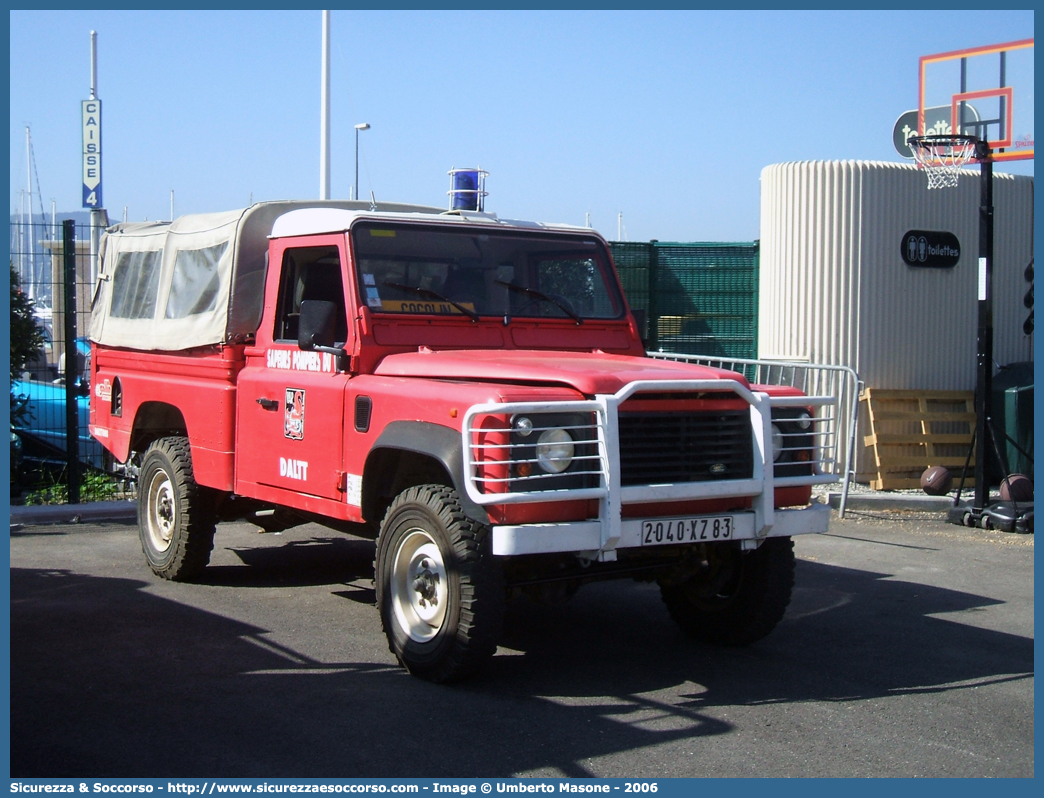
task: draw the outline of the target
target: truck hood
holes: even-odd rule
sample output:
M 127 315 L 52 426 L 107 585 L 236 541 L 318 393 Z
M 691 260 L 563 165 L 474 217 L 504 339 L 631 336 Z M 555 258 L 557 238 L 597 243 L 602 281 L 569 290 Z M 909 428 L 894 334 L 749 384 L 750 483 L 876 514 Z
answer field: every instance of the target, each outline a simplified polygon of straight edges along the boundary
M 439 379 L 457 379 L 475 381 L 542 383 L 567 385 L 588 396 L 615 393 L 628 384 L 637 380 L 732 379 L 749 388 L 747 380 L 737 373 L 686 363 L 595 352 L 555 352 L 528 350 L 456 350 L 436 351 L 423 349 L 417 352 L 391 355 L 383 359 L 375 371 L 377 375 Z

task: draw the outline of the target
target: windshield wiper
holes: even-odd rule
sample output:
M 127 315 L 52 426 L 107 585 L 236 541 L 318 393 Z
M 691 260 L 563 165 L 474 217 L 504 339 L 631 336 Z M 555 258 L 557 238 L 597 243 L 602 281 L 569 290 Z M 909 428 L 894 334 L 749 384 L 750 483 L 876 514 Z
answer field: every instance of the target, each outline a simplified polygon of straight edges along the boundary
M 479 315 L 474 311 L 435 291 L 417 286 L 411 286 L 393 282 L 383 281 L 382 285 L 408 292 L 412 292 L 424 296 L 436 299 L 450 304 L 466 315 L 474 322 L 479 321 Z
M 511 290 L 531 296 L 552 303 L 570 317 L 579 325 L 583 323 L 583 318 L 576 313 L 573 309 L 562 302 L 549 295 L 534 289 L 497 279 L 493 282 L 504 286 Z

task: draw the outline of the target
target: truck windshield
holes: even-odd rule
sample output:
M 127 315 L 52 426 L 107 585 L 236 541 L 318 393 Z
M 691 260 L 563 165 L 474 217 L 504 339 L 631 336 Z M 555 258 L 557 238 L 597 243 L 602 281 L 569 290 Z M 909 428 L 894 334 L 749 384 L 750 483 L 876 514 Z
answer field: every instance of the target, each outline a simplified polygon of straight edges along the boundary
M 356 272 L 362 298 L 373 313 L 434 314 L 476 316 L 559 318 L 576 320 L 621 318 L 625 311 L 603 246 L 596 238 L 580 235 L 486 231 L 428 226 L 367 222 L 354 225 L 352 236 Z

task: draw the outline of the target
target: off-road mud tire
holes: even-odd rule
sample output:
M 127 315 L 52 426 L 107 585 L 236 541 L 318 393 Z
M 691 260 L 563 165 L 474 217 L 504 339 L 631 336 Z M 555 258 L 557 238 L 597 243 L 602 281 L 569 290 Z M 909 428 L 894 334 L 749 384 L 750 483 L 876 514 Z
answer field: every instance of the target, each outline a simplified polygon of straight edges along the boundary
M 138 525 L 142 547 L 152 571 L 167 580 L 188 581 L 198 576 L 208 564 L 213 545 L 216 522 L 213 497 L 207 489 L 197 485 L 193 472 L 189 440 L 184 437 L 169 437 L 156 440 L 148 448 L 143 458 L 138 480 Z
M 377 605 L 391 651 L 411 674 L 437 683 L 458 680 L 478 671 L 495 653 L 503 619 L 506 595 L 501 567 L 491 553 L 489 528 L 464 515 L 458 494 L 452 488 L 435 483 L 408 488 L 393 500 L 382 523 L 376 546 L 375 577 Z
M 767 636 L 782 619 L 789 604 L 794 583 L 795 560 L 792 539 L 788 537 L 766 539 L 757 550 L 742 552 L 735 548 L 725 549 L 727 572 L 721 575 L 726 578 L 713 582 L 721 586 L 708 590 L 707 579 L 694 578 L 675 586 L 661 584 L 661 596 L 673 620 L 691 637 L 709 643 L 732 646 L 748 645 Z

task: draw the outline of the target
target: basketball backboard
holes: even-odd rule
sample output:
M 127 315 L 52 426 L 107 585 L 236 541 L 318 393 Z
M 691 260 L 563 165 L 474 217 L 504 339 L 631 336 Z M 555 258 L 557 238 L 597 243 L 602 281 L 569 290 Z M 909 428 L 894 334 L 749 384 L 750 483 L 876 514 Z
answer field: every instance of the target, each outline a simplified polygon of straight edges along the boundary
M 1028 160 L 1034 158 L 1034 79 L 1033 38 L 1007 43 L 954 51 L 921 57 L 919 64 L 919 89 L 918 130 L 921 135 L 971 135 L 989 141 L 993 161 Z M 950 108 L 950 113 L 941 118 L 931 110 L 941 106 Z

